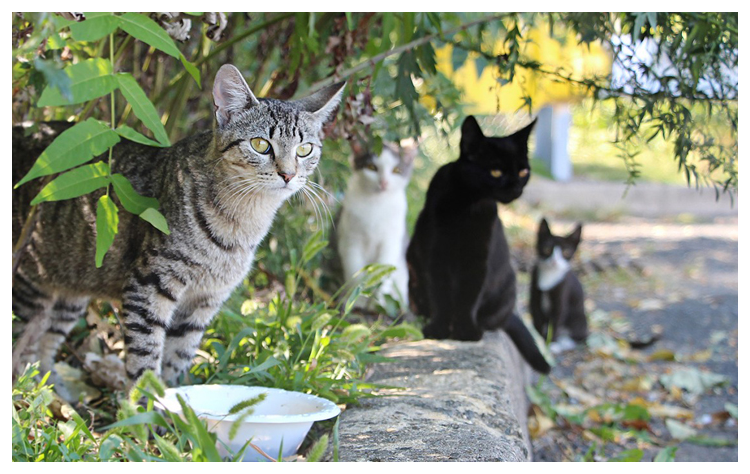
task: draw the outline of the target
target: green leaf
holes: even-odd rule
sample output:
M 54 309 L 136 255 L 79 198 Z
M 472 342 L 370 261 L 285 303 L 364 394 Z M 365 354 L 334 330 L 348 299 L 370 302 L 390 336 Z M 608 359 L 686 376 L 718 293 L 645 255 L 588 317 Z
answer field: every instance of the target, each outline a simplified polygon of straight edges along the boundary
M 96 254 L 95 259 L 97 268 L 101 267 L 105 255 L 111 246 L 117 233 L 119 220 L 118 217 L 118 210 L 115 204 L 107 195 L 102 195 L 98 202 L 96 214 Z
M 149 424 L 161 426 L 166 428 L 170 427 L 164 418 L 163 415 L 156 411 L 147 411 L 132 416 L 125 419 L 103 427 L 102 430 L 110 430 L 112 429 L 130 426 L 141 426 Z
M 32 205 L 48 201 L 56 201 L 74 198 L 92 192 L 109 184 L 109 170 L 107 164 L 101 161 L 92 164 L 86 165 L 65 173 L 56 178 L 44 187 L 31 202 Z
M 37 71 L 41 72 L 49 87 L 53 87 L 57 89 L 59 93 L 65 100 L 69 101 L 73 100 L 73 94 L 71 90 L 72 82 L 69 75 L 62 69 L 57 68 L 54 61 L 49 61 L 36 57 L 34 60 L 34 67 Z
M 189 61 L 187 59 L 183 54 L 180 54 L 180 59 L 183 65 L 187 71 L 193 78 L 196 82 L 199 88 L 201 87 L 201 78 L 199 69 Z
M 737 418 L 738 420 L 738 406 L 735 404 L 726 402 L 724 406 L 726 411 L 730 414 L 730 416 L 736 420 Z
M 139 40 L 176 58 L 179 58 L 181 54 L 174 43 L 172 39 L 165 30 L 160 27 L 157 23 L 146 16 L 141 14 L 129 12 L 120 17 L 120 27 L 128 33 Z
M 451 55 L 452 67 L 454 72 L 461 68 L 467 60 L 468 56 L 468 52 L 464 49 L 454 45 L 452 49 L 452 57 Z
M 123 175 L 117 173 L 112 175 L 112 183 L 116 193 L 121 203 L 126 210 L 134 214 L 139 215 L 143 213 L 150 208 L 158 209 L 159 203 L 156 198 L 142 196 L 135 190 L 129 180 Z
M 122 137 L 134 142 L 150 146 L 161 147 L 166 147 L 166 146 L 143 135 L 130 127 L 126 125 L 121 125 L 115 129 L 115 132 Z
M 200 448 L 210 462 L 221 462 L 222 460 L 216 448 L 216 442 L 206 428 L 203 422 L 197 416 L 191 407 L 187 405 L 182 397 L 178 393 L 177 397 L 183 411 L 185 418 L 194 431 Z
M 159 230 L 165 234 L 170 236 L 170 231 L 166 219 L 156 208 L 150 207 L 140 214 L 139 213 L 139 217 L 150 223 Z
M 323 249 L 328 245 L 328 241 L 324 240 L 322 231 L 318 231 L 312 235 L 303 248 L 302 265 L 308 262 Z
M 660 450 L 654 458 L 654 462 L 674 462 L 675 460 L 677 448 L 676 446 L 669 446 L 671 447 L 666 447 Z
M 70 24 L 70 32 L 74 39 L 78 41 L 96 41 L 108 35 L 116 30 L 119 25 L 119 18 L 110 12 L 85 12 L 86 19 L 82 22 L 74 22 Z
M 136 116 L 152 131 L 159 142 L 166 146 L 170 145 L 169 139 L 166 131 L 161 121 L 158 113 L 145 93 L 138 84 L 136 80 L 128 73 L 118 73 L 116 77 L 121 91 L 131 106 Z
M 80 122 L 62 133 L 48 146 L 36 161 L 29 172 L 16 184 L 15 188 L 35 178 L 64 171 L 88 162 L 94 157 L 100 155 L 120 141 L 119 135 L 100 121 L 90 118 L 84 122 Z
M 57 87 L 45 87 L 36 106 L 42 107 L 49 106 L 62 106 L 82 103 L 108 94 L 117 88 L 117 83 L 112 74 L 110 62 L 101 58 L 92 58 L 80 62 L 64 69 L 64 73 L 70 78 L 70 90 L 72 98 L 66 99 Z
M 641 460 L 643 456 L 643 451 L 640 449 L 629 449 L 621 452 L 613 458 L 609 459 L 610 462 L 637 462 Z
M 672 419 L 667 419 L 665 422 L 667 428 L 670 434 L 674 439 L 683 440 L 694 436 L 698 433 L 695 429 L 687 425 Z
M 123 440 L 117 435 L 113 434 L 106 437 L 101 443 L 99 449 L 99 457 L 100 461 L 108 461 L 119 447 Z

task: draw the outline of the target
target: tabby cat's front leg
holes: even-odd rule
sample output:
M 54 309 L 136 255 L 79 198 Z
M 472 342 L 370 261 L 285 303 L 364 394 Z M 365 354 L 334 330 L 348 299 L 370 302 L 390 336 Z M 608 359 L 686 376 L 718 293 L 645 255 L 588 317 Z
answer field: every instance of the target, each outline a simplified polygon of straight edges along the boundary
M 184 284 L 167 276 L 153 272 L 145 275 L 137 271 L 124 288 L 122 305 L 124 337 L 126 352 L 126 373 L 131 382 L 137 380 L 146 369 L 152 371 L 160 376 L 165 337 L 178 301 L 184 290 Z
M 202 297 L 190 298 L 179 306 L 166 332 L 166 338 L 162 363 L 162 377 L 169 386 L 177 386 L 180 376 L 190 368 L 192 361 L 201 341 L 203 334 L 229 294 L 228 292 L 217 295 L 207 295 Z

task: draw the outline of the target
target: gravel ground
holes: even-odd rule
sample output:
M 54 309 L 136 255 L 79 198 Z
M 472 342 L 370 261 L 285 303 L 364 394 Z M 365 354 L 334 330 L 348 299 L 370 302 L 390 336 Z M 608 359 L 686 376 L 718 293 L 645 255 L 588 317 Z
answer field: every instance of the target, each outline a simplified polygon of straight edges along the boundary
M 672 393 L 671 404 L 678 400 L 681 407 L 693 411 L 694 418 L 686 422 L 700 434 L 715 439 L 736 441 L 738 436 L 737 421 L 732 419 L 707 423 L 712 415 L 724 411 L 726 403 L 738 405 L 738 220 L 735 216 L 709 219 L 693 224 L 683 224 L 668 220 L 627 217 L 612 223 L 589 223 L 584 226 L 584 240 L 580 251 L 582 260 L 596 260 L 603 255 L 615 256 L 626 265 L 624 269 L 581 276 L 591 305 L 600 314 L 607 314 L 607 319 L 624 321 L 627 334 L 638 339 L 654 333 L 661 333 L 661 340 L 640 352 L 645 357 L 672 352 L 677 356 L 677 361 L 658 361 L 626 366 L 616 370 L 664 374 L 682 367 L 708 371 L 725 377 L 726 383 L 693 398 Z M 533 442 L 536 460 L 556 461 L 572 459 L 584 453 L 591 442 L 581 439 L 580 433 L 558 427 Z M 651 419 L 650 426 L 655 436 L 665 444 L 677 446 L 676 461 L 738 461 L 738 446 L 711 447 L 673 440 L 662 419 Z M 583 384 L 591 393 L 609 395 L 608 390 L 586 386 L 586 379 L 603 359 L 592 358 L 585 348 L 578 348 L 563 355 L 551 375 L 553 380 L 565 380 Z M 661 446 L 639 445 L 645 453 L 643 460 L 651 460 Z M 548 378 L 544 385 L 553 399 L 562 395 Z M 664 397 L 667 390 L 657 383 L 650 389 Z M 612 331 L 610 326 L 593 331 Z M 567 226 L 564 221 L 557 221 L 561 227 Z M 609 371 L 615 362 L 607 362 Z M 657 394 L 645 394 L 655 399 Z

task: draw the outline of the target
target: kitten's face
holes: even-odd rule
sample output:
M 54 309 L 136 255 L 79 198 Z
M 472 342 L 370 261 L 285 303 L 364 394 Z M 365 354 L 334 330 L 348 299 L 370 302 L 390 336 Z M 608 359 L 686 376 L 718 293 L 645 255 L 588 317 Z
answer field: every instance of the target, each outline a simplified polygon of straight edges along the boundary
M 256 99 L 240 74 L 233 66 L 224 65 L 218 73 L 214 87 L 214 98 L 217 120 L 216 141 L 217 149 L 222 156 L 221 163 L 225 171 L 222 193 L 225 197 L 241 198 L 253 194 L 273 195 L 285 199 L 303 187 L 317 166 L 321 156 L 321 131 L 330 114 L 338 107 L 344 83 L 328 87 L 306 98 L 293 101 L 283 101 L 271 99 Z
M 460 167 L 463 177 L 467 183 L 486 197 L 490 197 L 502 203 L 508 203 L 518 198 L 521 194 L 530 177 L 530 169 L 527 151 L 527 141 L 535 122 L 513 134 L 505 137 L 485 137 L 474 117 L 468 116 L 462 127 Z
M 582 225 L 578 224 L 575 230 L 570 234 L 566 236 L 557 236 L 552 234 L 546 219 L 542 219 L 538 233 L 537 248 L 537 254 L 540 260 L 548 260 L 554 256 L 570 261 L 573 257 L 581 240 Z
M 360 182 L 370 191 L 374 193 L 381 193 L 404 190 L 408 185 L 413 167 L 413 160 L 416 153 L 416 147 L 408 149 L 389 144 L 384 144 L 382 152 L 379 156 L 367 152 L 354 157 L 353 164 L 354 172 L 359 176 Z

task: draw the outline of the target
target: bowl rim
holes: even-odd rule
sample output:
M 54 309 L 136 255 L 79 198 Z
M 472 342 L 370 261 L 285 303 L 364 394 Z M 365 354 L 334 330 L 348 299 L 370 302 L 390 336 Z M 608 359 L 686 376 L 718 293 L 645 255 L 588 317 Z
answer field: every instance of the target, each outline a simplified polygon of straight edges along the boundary
M 220 384 L 200 384 L 198 385 L 189 385 L 165 389 L 164 397 L 157 397 L 157 405 L 161 408 L 182 415 L 182 409 L 176 397 L 178 393 L 182 395 L 186 403 L 192 407 L 198 417 L 218 421 L 232 422 L 238 419 L 241 414 L 219 414 L 215 412 L 203 411 L 190 404 L 189 396 L 186 392 L 205 389 L 216 390 L 245 390 L 250 391 L 247 398 L 251 397 L 263 392 L 280 394 L 318 403 L 323 406 L 315 412 L 290 415 L 275 415 L 253 414 L 243 417 L 243 423 L 274 423 L 278 424 L 287 423 L 298 423 L 319 421 L 332 418 L 340 414 L 341 410 L 336 404 L 329 400 L 315 395 L 269 387 Z

